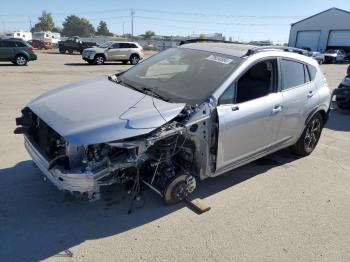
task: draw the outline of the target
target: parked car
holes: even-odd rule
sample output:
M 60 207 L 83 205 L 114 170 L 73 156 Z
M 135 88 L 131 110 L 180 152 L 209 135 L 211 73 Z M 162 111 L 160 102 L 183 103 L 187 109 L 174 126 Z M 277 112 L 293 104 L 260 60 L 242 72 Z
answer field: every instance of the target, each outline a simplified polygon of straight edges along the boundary
M 50 42 L 46 42 L 39 40 L 31 40 L 27 42 L 33 47 L 37 49 L 46 49 L 44 50 L 52 49 L 53 47 L 52 43 Z
M 350 65 L 347 70 L 347 75 L 342 81 L 338 87 L 338 88 L 334 90 L 333 95 L 337 96 L 336 97 L 336 102 L 339 108 L 343 109 L 346 108 L 350 109 Z
M 31 46 L 26 42 L 20 39 L 0 39 L 0 61 L 9 61 L 16 65 L 21 66 L 27 65 L 28 61 L 32 61 L 37 60 L 37 56 L 34 52 L 34 48 Z
M 346 55 L 345 51 L 341 50 L 328 49 L 324 54 L 325 58 L 325 62 L 328 63 L 333 63 L 333 64 L 337 63 L 341 63 L 345 62 Z
M 311 57 L 317 61 L 320 65 L 324 63 L 325 61 L 325 55 L 319 52 L 313 51 L 310 52 L 310 57 Z
M 33 160 L 52 183 L 62 190 L 87 195 L 91 200 L 98 199 L 101 186 L 117 183 L 126 184 L 134 197 L 138 194 L 141 184 L 145 184 L 164 198 L 167 203 L 175 203 L 186 197 L 196 189 L 196 181 L 221 175 L 231 170 L 286 147 L 291 147 L 297 155 L 306 156 L 312 153 L 318 142 L 324 125 L 328 118 L 331 95 L 323 74 L 315 60 L 292 52 L 290 48 L 276 47 L 256 47 L 237 44 L 217 43 L 192 43 L 158 53 L 126 71 L 115 75 L 97 77 L 50 91 L 31 101 L 22 111 L 22 116 L 16 119 L 16 134 L 24 134 L 25 146 Z
M 82 54 L 82 58 L 90 64 L 102 65 L 106 61 L 121 61 L 126 64 L 129 61 L 132 65 L 138 64 L 140 60 L 144 58 L 143 49 L 138 43 L 134 42 L 124 42 L 110 41 L 96 47 L 90 48 L 85 49 Z
M 58 44 L 59 48 L 59 52 L 62 54 L 66 53 L 66 51 L 71 54 L 75 51 L 81 53 L 86 48 L 93 47 L 91 46 L 96 46 L 96 43 L 94 42 L 85 42 L 80 39 L 80 37 L 71 37 L 64 41 L 59 41 Z

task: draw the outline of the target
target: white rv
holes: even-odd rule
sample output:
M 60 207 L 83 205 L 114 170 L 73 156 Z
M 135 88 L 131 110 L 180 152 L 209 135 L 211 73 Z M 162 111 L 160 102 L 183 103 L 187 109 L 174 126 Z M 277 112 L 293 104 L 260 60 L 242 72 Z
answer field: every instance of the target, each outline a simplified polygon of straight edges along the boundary
M 57 44 L 60 40 L 60 33 L 56 33 L 48 31 L 44 32 L 34 32 L 33 35 L 33 39 L 38 40 L 40 40 L 46 42 L 50 42 L 54 44 Z
M 17 31 L 13 32 L 5 33 L 5 34 L 4 38 L 12 38 L 23 39 L 21 40 L 27 41 L 32 40 L 32 34 L 31 32 L 21 31 Z

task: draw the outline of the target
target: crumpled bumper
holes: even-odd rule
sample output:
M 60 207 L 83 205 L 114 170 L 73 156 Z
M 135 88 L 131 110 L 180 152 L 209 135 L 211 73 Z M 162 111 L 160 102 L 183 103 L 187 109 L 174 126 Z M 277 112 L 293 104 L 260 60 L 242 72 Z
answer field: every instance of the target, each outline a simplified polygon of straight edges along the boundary
M 69 173 L 64 170 L 57 168 L 53 168 L 48 171 L 49 163 L 40 153 L 34 146 L 26 136 L 24 136 L 25 141 L 24 142 L 25 147 L 32 159 L 38 167 L 45 175 L 59 190 L 68 191 L 72 193 L 87 193 L 90 200 L 99 198 L 99 186 L 96 178 L 104 175 L 102 174 L 108 173 L 108 170 L 103 170 L 98 173 L 93 173 L 89 171 L 82 172 L 78 169 L 69 170 Z

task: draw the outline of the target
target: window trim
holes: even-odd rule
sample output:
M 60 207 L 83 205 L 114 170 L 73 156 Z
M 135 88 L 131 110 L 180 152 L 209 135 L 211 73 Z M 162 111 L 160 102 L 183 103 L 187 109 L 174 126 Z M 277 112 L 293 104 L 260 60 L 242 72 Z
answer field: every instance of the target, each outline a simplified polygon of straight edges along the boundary
M 270 94 L 276 93 L 280 92 L 281 84 L 282 82 L 280 81 L 281 69 L 279 62 L 279 57 L 275 56 L 270 56 L 266 57 L 260 58 L 251 63 L 230 83 L 220 95 L 218 98 L 218 106 L 223 105 L 221 106 L 230 105 L 237 105 L 241 104 L 261 98 L 268 96 Z M 252 67 L 259 63 L 264 61 L 268 61 L 269 60 L 276 60 L 276 73 L 277 77 L 276 86 L 275 86 L 273 91 L 271 91 L 268 95 L 251 100 L 243 102 L 238 103 L 236 102 L 237 90 L 237 83 L 243 75 L 247 73 Z M 223 95 L 234 83 L 235 95 L 234 100 L 232 104 L 220 104 L 220 100 Z
M 308 81 L 310 82 L 305 82 L 305 67 L 306 67 L 310 78 L 311 80 L 311 78 L 307 64 L 308 63 L 291 58 L 283 57 L 279 57 L 280 62 L 281 82 L 280 91 L 283 92 L 298 88 L 309 84 L 313 82 L 315 80 Z M 282 64 L 282 60 L 285 60 L 298 63 L 303 65 L 304 71 L 304 83 L 299 85 L 290 87 L 286 89 L 283 89 L 283 81 Z

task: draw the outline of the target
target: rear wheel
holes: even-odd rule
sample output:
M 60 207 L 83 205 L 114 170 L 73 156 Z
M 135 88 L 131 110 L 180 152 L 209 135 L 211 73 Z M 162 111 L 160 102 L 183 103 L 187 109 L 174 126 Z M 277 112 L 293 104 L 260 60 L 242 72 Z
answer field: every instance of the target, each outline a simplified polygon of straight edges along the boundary
M 15 64 L 19 66 L 24 66 L 26 65 L 28 61 L 27 57 L 26 57 L 23 55 L 17 55 L 15 59 Z
M 73 49 L 69 49 L 68 51 L 70 55 L 71 54 L 73 53 Z
M 302 156 L 306 156 L 312 153 L 316 146 L 319 140 L 323 127 L 323 119 L 322 114 L 318 113 L 314 116 L 313 116 L 306 126 L 301 136 L 297 142 L 292 148 L 293 151 L 298 155 Z
M 137 55 L 132 55 L 130 58 L 130 63 L 133 65 L 135 65 L 139 63 L 140 59 Z
M 103 65 L 105 61 L 105 58 L 101 55 L 96 55 L 94 59 L 94 63 L 97 65 Z

